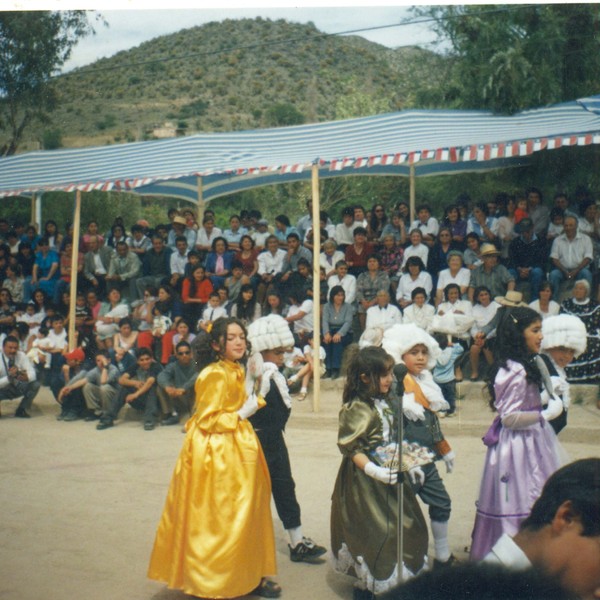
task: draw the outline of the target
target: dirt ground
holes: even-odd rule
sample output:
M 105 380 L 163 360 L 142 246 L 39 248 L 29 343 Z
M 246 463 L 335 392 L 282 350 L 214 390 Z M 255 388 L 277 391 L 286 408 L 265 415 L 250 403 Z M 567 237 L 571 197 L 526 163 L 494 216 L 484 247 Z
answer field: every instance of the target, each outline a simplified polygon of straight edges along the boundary
M 115 428 L 96 432 L 95 423 L 55 421 L 59 408 L 45 389 L 36 400 L 30 421 L 13 418 L 16 402 L 3 402 L 0 429 L 2 504 L 0 511 L 0 597 L 4 600 L 182 600 L 189 597 L 146 578 L 146 570 L 156 528 L 175 461 L 184 438 L 179 427 L 160 427 L 150 432 L 144 431 L 138 414 L 127 408 Z M 337 417 L 341 388 L 338 383 L 323 385 L 318 415 L 312 412 L 311 398 L 295 405 L 286 436 L 303 516 L 304 533 L 328 547 L 330 498 L 341 457 L 336 447 Z M 485 453 L 481 438 L 492 419 L 483 402 L 479 388 L 462 383 L 467 399 L 461 402 L 460 415 L 441 424 L 457 455 L 455 473 L 443 475 L 454 504 L 449 531 L 452 551 L 464 558 L 474 518 L 474 506 Z M 277 519 L 275 525 L 279 572 L 277 578 L 284 590 L 282 597 L 292 600 L 352 598 L 352 580 L 332 572 L 327 562 L 317 565 L 290 563 L 285 532 Z M 600 412 L 592 402 L 572 406 L 568 427 L 560 436 L 570 460 L 598 455 Z

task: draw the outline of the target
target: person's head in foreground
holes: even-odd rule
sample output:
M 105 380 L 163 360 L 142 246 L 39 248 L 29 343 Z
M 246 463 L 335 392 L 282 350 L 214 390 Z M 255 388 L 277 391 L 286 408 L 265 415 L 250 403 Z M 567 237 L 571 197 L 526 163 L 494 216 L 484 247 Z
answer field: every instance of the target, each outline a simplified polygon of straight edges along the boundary
M 445 569 L 430 570 L 398 586 L 383 596 L 377 596 L 378 600 L 571 600 L 575 600 L 576 596 L 564 590 L 556 580 L 534 568 L 523 571 L 511 570 L 501 565 L 481 563 L 467 563 Z

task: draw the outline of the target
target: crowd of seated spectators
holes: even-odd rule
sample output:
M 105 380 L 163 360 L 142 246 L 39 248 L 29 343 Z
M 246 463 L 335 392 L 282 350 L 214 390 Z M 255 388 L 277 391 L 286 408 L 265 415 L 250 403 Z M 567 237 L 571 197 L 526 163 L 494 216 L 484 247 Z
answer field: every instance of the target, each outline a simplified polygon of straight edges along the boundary
M 488 202 L 474 202 L 464 194 L 443 208 L 437 218 L 428 204 L 420 204 L 411 223 L 407 203 L 345 206 L 338 224 L 322 211 L 318 227 L 313 227 L 311 201 L 306 212 L 294 225 L 283 213 L 268 221 L 256 210 L 228 216 L 226 229 L 216 227 L 214 211 L 206 210 L 199 224 L 193 211 L 170 209 L 167 223 L 151 226 L 145 219 L 128 225 L 118 216 L 110 230 L 102 233 L 94 220 L 86 224 L 79 241 L 77 289 L 72 291 L 73 229 L 69 224 L 62 230 L 50 219 L 39 232 L 32 225 L 0 219 L 0 343 L 14 346 L 34 368 L 36 384 L 48 386 L 61 405 L 61 420 L 99 420 L 98 429 L 111 427 L 124 403 L 142 411 L 148 431 L 158 423 L 175 424 L 182 410 L 190 410 L 195 372 L 190 350 L 194 337 L 221 316 L 233 315 L 248 324 L 263 315 L 277 313 L 287 319 L 297 344 L 286 363 L 291 383 L 302 381 L 301 396 L 313 370 L 319 368 L 325 377 L 339 377 L 345 347 L 369 330 L 408 321 L 431 331 L 444 331 L 468 352 L 472 380 L 478 379 L 481 353 L 490 362 L 493 356 L 494 318 L 507 293 L 519 290 L 543 318 L 561 311 L 580 316 L 589 334 L 587 353 L 571 367 L 572 381 L 597 381 L 600 371 L 600 305 L 598 301 L 598 262 L 600 254 L 600 226 L 597 205 L 587 192 L 579 190 L 572 200 L 562 192 L 546 203 L 540 190 L 532 187 L 516 197 L 501 192 Z M 321 309 L 319 365 L 313 365 L 313 249 L 319 246 L 319 298 Z M 12 399 L 28 382 L 13 378 L 14 367 L 2 353 L 0 399 Z M 68 351 L 70 293 L 76 294 L 74 353 Z M 17 411 L 27 416 L 30 398 Z

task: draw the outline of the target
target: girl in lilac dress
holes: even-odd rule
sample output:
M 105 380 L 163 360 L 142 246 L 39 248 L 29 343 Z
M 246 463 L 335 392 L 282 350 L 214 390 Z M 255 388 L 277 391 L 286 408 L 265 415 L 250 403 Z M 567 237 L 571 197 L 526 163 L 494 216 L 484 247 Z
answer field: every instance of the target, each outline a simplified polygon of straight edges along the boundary
M 539 495 L 546 480 L 561 465 L 559 445 L 555 434 L 548 422 L 559 408 L 552 399 L 546 409 L 541 404 L 540 388 L 542 384 L 542 376 L 534 360 L 542 342 L 542 327 L 540 315 L 531 309 L 522 307 L 506 307 L 497 330 L 497 340 L 494 353 L 495 357 L 488 384 L 491 409 L 499 412 L 483 440 L 488 448 L 483 473 L 471 546 L 471 560 L 478 561 L 485 557 L 503 533 L 514 536 Z

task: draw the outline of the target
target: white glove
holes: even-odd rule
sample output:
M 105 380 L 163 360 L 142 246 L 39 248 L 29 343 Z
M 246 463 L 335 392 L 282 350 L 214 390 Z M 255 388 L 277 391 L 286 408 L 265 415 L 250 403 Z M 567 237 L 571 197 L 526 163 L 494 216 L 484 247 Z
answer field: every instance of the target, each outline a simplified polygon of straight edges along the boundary
M 449 403 L 446 400 L 442 399 L 428 399 L 430 403 L 430 409 L 434 412 L 447 411 L 450 407 Z
M 269 393 L 271 386 L 271 380 L 270 373 L 264 373 L 261 379 L 259 391 L 259 395 L 260 395 L 264 398 Z
M 408 473 L 411 483 L 416 486 L 422 487 L 425 481 L 425 474 L 420 466 L 417 466 L 409 469 Z
M 392 470 L 391 468 L 379 466 L 372 462 L 369 462 L 365 465 L 364 470 L 365 474 L 374 479 L 381 482 L 386 484 L 395 485 L 397 482 L 398 475 L 396 470 Z
M 425 408 L 421 405 L 415 401 L 413 393 L 406 393 L 403 397 L 403 404 L 402 402 L 403 413 L 409 420 L 413 421 L 424 420 L 425 416 Z
M 250 396 L 255 391 L 254 388 L 256 380 L 260 377 L 263 371 L 263 362 L 262 355 L 258 352 L 253 352 L 249 358 L 246 365 L 246 372 L 245 387 L 247 395 Z
M 541 412 L 542 417 L 547 421 L 549 421 L 559 416 L 563 411 L 563 402 L 559 399 L 554 397 L 549 400 L 547 408 Z
M 446 472 L 451 474 L 454 468 L 455 454 L 452 450 L 448 453 L 442 456 L 442 458 L 446 466 Z
M 556 395 L 560 396 L 569 389 L 569 384 L 561 377 L 556 376 L 552 376 L 551 378 L 553 389 Z
M 257 398 L 254 393 L 249 395 L 247 399 L 241 408 L 237 411 L 239 416 L 241 420 L 247 419 L 257 412 L 259 408 Z

